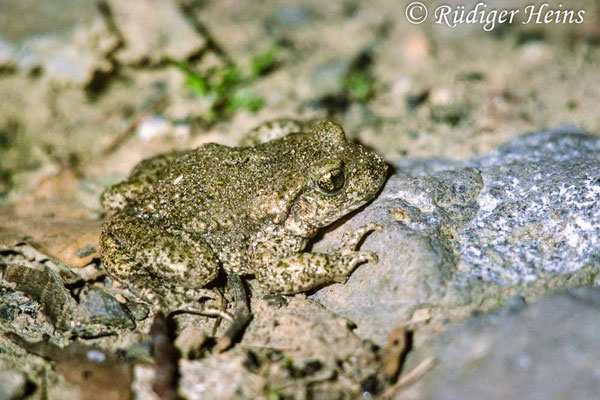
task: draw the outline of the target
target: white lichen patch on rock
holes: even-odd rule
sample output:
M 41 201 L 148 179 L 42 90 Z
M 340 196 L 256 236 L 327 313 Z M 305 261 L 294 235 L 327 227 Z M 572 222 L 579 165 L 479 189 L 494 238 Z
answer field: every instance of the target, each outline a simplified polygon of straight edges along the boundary
M 503 285 L 535 281 L 547 275 L 561 275 L 575 272 L 587 265 L 597 265 L 600 240 L 600 167 L 600 139 L 575 130 L 558 130 L 521 136 L 483 157 L 456 163 L 447 171 L 437 172 L 433 164 L 429 175 L 424 169 L 422 160 L 412 165 L 410 160 L 404 160 L 399 166 L 402 172 L 415 178 L 402 178 L 402 189 L 395 193 L 397 219 L 412 229 L 447 243 L 447 247 L 456 259 L 457 276 L 456 281 L 460 284 L 474 278 Z M 469 174 L 480 177 L 481 184 Z
M 485 183 L 477 202 L 479 209 L 475 217 L 457 238 L 461 269 L 469 276 L 478 276 L 485 281 L 507 284 L 536 280 L 546 274 L 565 274 L 574 272 L 587 265 L 597 264 L 599 251 L 600 223 L 599 201 L 600 197 L 599 139 L 592 136 L 556 131 L 526 135 L 511 142 L 498 151 L 471 164 L 480 170 Z M 504 159 L 495 154 L 505 154 Z

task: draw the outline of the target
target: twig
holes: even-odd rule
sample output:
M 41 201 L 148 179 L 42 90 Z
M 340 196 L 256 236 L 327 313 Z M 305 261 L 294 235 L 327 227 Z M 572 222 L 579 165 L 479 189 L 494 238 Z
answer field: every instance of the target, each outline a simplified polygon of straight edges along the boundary
M 384 348 L 382 362 L 381 372 L 389 383 L 394 383 L 401 371 L 404 360 L 407 353 L 411 346 L 411 336 L 405 327 L 401 327 L 394 330 L 389 334 Z
M 241 346 L 242 348 L 259 350 L 266 351 L 286 352 L 290 352 L 297 351 L 300 349 L 296 347 L 277 347 L 261 345 L 247 344 Z
M 388 388 L 380 397 L 381 400 L 391 399 L 400 392 L 420 379 L 432 368 L 434 367 L 438 360 L 432 356 L 427 358 L 420 363 L 414 368 L 410 371 L 405 374 L 400 380 L 393 385 Z
M 159 110 L 164 107 L 167 102 L 167 96 L 161 96 L 144 111 L 140 114 L 130 123 L 126 129 L 122 132 L 103 150 L 103 154 L 107 155 L 111 154 L 120 148 L 122 144 L 134 134 L 138 126 L 143 119 L 149 115 L 155 113 Z
M 219 309 L 224 312 L 226 312 L 227 304 L 227 303 L 223 295 L 220 290 L 216 289 L 219 295 Z M 214 337 L 216 334 L 217 330 L 220 325 L 222 318 L 217 318 L 213 326 L 211 335 Z
M 162 312 L 158 312 L 150 329 L 150 335 L 152 339 L 155 363 L 155 375 L 152 387 L 153 391 L 163 400 L 178 400 L 177 389 L 179 377 L 178 364 L 180 356 L 179 352 L 174 345 L 173 338 L 174 327 L 172 318 L 165 317 Z

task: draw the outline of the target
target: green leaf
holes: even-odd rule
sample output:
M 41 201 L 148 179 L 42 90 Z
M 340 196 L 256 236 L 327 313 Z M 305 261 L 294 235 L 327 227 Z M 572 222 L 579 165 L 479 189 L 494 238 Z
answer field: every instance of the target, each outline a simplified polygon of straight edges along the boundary
M 216 91 L 221 94 L 227 94 L 233 88 L 237 85 L 243 82 L 243 78 L 241 73 L 238 68 L 234 67 L 227 67 L 222 70 L 217 84 L 215 87 Z
M 253 112 L 257 112 L 264 104 L 264 100 L 260 97 L 250 91 L 246 90 L 240 90 L 234 94 L 227 104 L 227 108 L 229 111 L 248 110 Z
M 197 74 L 192 75 L 188 75 L 185 82 L 185 86 L 194 92 L 202 96 L 206 96 L 209 91 L 208 84 L 204 78 Z
M 250 67 L 251 69 L 251 77 L 257 77 L 262 75 L 274 67 L 277 62 L 277 59 L 280 52 L 280 46 L 273 46 L 268 50 L 262 53 L 256 55 L 252 58 Z
M 346 77 L 344 84 L 346 89 L 353 98 L 359 101 L 365 101 L 369 99 L 372 95 L 374 90 L 374 82 L 372 78 L 365 73 L 355 73 L 350 75 Z

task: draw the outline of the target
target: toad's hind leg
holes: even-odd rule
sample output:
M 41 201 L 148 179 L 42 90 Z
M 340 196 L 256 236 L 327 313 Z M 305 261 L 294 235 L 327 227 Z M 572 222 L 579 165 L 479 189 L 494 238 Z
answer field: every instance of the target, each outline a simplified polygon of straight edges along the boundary
M 204 241 L 192 240 L 183 232 L 173 232 L 149 221 L 125 214 L 117 214 L 106 223 L 101 236 L 101 252 L 103 264 L 109 273 L 132 290 L 137 295 L 154 304 L 163 306 L 171 312 L 189 302 L 196 302 L 206 293 L 202 288 L 216 278 L 219 268 L 219 263 L 211 248 Z

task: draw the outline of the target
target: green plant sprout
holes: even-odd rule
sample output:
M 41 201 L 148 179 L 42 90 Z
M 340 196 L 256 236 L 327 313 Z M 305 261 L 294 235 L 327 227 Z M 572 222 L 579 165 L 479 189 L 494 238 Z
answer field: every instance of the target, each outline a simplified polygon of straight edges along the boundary
M 270 72 L 277 66 L 280 47 L 276 45 L 263 52 L 256 55 L 251 58 L 248 72 L 244 72 L 237 65 L 230 65 L 210 70 L 203 74 L 196 71 L 185 61 L 169 60 L 169 63 L 178 68 L 185 76 L 185 86 L 195 94 L 207 99 L 210 105 L 208 112 L 204 117 L 211 122 L 241 110 L 247 110 L 253 112 L 259 111 L 264 105 L 264 99 L 245 87 Z

